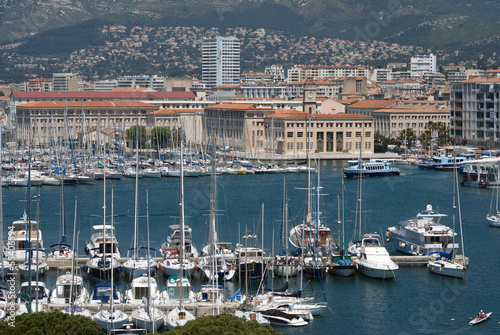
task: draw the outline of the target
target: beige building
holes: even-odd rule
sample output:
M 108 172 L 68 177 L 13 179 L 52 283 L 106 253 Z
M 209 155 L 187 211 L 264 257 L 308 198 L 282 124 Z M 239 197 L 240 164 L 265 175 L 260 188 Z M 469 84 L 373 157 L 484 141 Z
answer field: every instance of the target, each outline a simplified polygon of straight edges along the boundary
M 390 108 L 373 111 L 374 131 L 377 132 L 386 137 L 398 137 L 403 130 L 411 128 L 418 138 L 426 129 L 426 125 L 431 121 L 436 123 L 439 122 L 449 125 L 450 114 L 449 109 L 412 109 Z
M 373 153 L 373 118 L 368 116 L 342 113 L 334 114 L 325 114 L 309 113 L 297 110 L 289 110 L 269 108 L 260 108 L 253 104 L 233 103 L 227 103 L 207 107 L 205 111 L 206 135 L 210 138 L 214 137 L 217 147 L 228 146 L 238 151 L 254 153 L 270 153 L 294 155 L 306 153 L 308 146 L 316 152 L 334 153 L 359 153 L 362 146 L 364 153 Z
M 37 101 L 16 106 L 16 125 L 17 138 L 24 143 L 30 143 L 32 138 L 35 145 L 43 145 L 55 141 L 60 143 L 70 135 L 72 139 L 77 139 L 82 129 L 98 129 L 102 130 L 113 128 L 123 131 L 137 124 L 152 128 L 152 124 L 147 123 L 147 115 L 156 109 L 156 105 L 135 101 Z

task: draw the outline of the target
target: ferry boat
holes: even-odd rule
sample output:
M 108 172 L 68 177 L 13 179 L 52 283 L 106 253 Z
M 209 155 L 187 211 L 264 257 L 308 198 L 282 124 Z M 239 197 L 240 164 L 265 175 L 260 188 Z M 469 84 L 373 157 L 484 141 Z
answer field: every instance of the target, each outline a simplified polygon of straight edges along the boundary
M 392 176 L 399 175 L 401 171 L 397 168 L 390 166 L 390 164 L 386 162 L 368 162 L 360 161 L 358 160 L 356 163 L 344 168 L 343 171 L 344 175 L 349 178 L 358 178 L 361 173 L 365 177 L 371 177 Z
M 412 255 L 427 255 L 432 252 L 436 252 L 443 251 L 448 253 L 458 248 L 458 243 L 454 241 L 455 232 L 450 228 L 440 223 L 441 219 L 448 215 L 439 213 L 432 208 L 432 205 L 429 204 L 424 211 L 417 214 L 416 218 L 401 221 L 398 225 L 387 228 L 386 235 L 388 242 L 392 242 L 395 249 L 404 253 Z
M 418 168 L 423 169 L 432 169 L 453 168 L 454 166 L 458 166 L 463 163 L 470 160 L 470 156 L 462 155 L 454 156 L 450 155 L 446 156 L 439 155 L 431 157 L 433 159 L 425 159 L 421 160 L 418 164 Z
M 463 164 L 462 178 L 461 185 L 481 188 L 496 187 L 500 187 L 499 169 L 500 159 L 496 157 L 468 161 Z

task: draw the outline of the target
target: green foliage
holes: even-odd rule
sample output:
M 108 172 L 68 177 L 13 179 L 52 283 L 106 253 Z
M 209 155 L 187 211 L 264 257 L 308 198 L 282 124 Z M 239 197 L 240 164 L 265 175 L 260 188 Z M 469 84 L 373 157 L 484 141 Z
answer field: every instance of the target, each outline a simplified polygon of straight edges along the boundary
M 7 320 L 0 323 L 0 334 L 13 335 L 44 335 L 48 334 L 53 335 L 64 335 L 68 334 L 77 335 L 102 335 L 102 330 L 98 323 L 86 317 L 80 316 L 73 316 L 59 312 L 52 312 L 48 313 L 42 312 L 37 313 L 17 315 L 14 323 L 15 327 L 10 326 Z
M 5 96 L 4 92 L 2 91 L 0 91 L 0 96 Z
M 400 132 L 398 139 L 401 143 L 405 143 L 406 140 L 406 146 L 409 148 L 413 142 L 417 139 L 417 137 L 415 133 L 412 128 L 408 128 Z
M 211 335 L 215 334 L 222 335 L 245 334 L 250 335 L 270 335 L 279 334 L 270 326 L 261 325 L 255 321 L 248 322 L 241 318 L 224 315 L 220 315 L 216 316 L 211 316 L 200 318 L 187 322 L 185 326 L 175 328 L 174 330 L 164 334 L 181 335 Z
M 128 138 L 130 143 L 131 143 L 133 148 L 136 148 L 137 138 L 137 134 L 138 132 L 139 147 L 143 148 L 142 147 L 142 146 L 145 140 L 146 131 L 146 127 L 144 126 L 133 126 L 128 129 L 125 132 Z
M 426 129 L 429 130 L 432 136 L 436 134 L 437 134 L 437 136 L 438 144 L 443 145 L 447 144 L 449 142 L 450 138 L 450 130 L 448 125 L 444 123 L 440 122 L 437 122 L 429 121 L 426 126 Z
M 422 145 L 426 148 L 427 148 L 430 146 L 430 142 L 432 138 L 432 135 L 430 130 L 427 130 L 421 134 L 419 138 L 420 141 Z
M 151 132 L 152 142 L 153 146 L 158 146 L 161 148 L 165 148 L 169 142 L 170 140 L 171 132 L 169 127 L 156 127 L 151 130 Z

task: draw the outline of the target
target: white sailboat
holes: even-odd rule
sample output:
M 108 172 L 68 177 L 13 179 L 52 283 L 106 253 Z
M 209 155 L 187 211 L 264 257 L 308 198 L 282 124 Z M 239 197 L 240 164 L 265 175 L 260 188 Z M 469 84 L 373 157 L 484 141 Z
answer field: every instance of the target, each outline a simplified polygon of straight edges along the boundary
M 138 171 L 139 167 L 138 156 L 138 152 L 136 155 L 136 167 L 135 190 L 135 203 L 134 226 L 134 242 L 132 252 L 132 256 L 127 259 L 123 265 L 124 274 L 129 278 L 140 277 L 144 274 L 149 273 L 154 275 L 157 267 L 157 264 L 151 256 L 149 245 L 146 249 L 146 255 L 141 257 L 140 254 L 141 247 L 139 245 L 139 223 L 138 204 L 139 198 L 138 191 L 139 187 L 138 182 Z M 136 142 L 138 146 L 138 135 Z M 149 238 L 149 230 L 147 233 Z
M 137 327 L 146 329 L 148 333 L 153 332 L 153 333 L 158 329 L 163 326 L 164 322 L 165 314 L 162 310 L 154 306 L 156 302 L 160 302 L 160 296 L 156 286 L 156 281 L 151 277 L 151 273 L 147 270 L 147 276 L 142 276 L 144 277 L 134 279 L 131 290 L 136 294 L 135 298 L 137 298 L 138 289 L 142 286 L 143 290 L 140 291 L 143 295 L 142 299 L 146 298 L 146 306 L 135 309 L 130 316 Z M 148 196 L 146 192 L 147 214 L 147 233 L 148 231 L 147 245 L 148 251 L 150 246 L 149 239 L 149 217 Z M 146 278 L 146 285 L 144 285 L 144 281 Z
M 499 197 L 500 187 L 496 187 L 492 194 L 492 198 L 490 207 L 490 211 L 487 215 L 486 219 L 487 219 L 489 225 L 493 227 L 500 227 L 500 216 L 499 201 Z M 498 160 L 497 175 L 497 180 L 500 180 L 500 159 Z M 493 204 L 494 202 L 495 206 L 493 208 Z
M 458 217 L 461 241 L 460 246 L 462 253 L 461 258 L 457 257 L 457 252 L 458 248 L 454 248 L 450 253 L 442 252 L 433 252 L 429 254 L 428 268 L 434 273 L 445 276 L 457 278 L 465 279 L 468 267 L 467 261 L 466 261 L 463 236 L 461 211 L 459 190 L 458 185 L 457 170 L 454 165 L 453 174 L 453 226 L 452 228 L 455 232 L 456 211 L 458 211 Z M 453 245 L 455 245 L 454 240 L 456 235 L 453 235 Z M 434 259 L 433 255 L 438 255 Z
M 109 308 L 103 309 L 93 316 L 93 319 L 98 322 L 101 327 L 107 332 L 110 332 L 111 330 L 123 328 L 128 321 L 128 315 L 120 310 L 114 308 L 114 291 L 115 291 L 113 271 L 110 271 L 111 285 L 112 292 L 109 299 Z M 111 224 L 112 228 L 111 232 L 113 232 L 113 187 L 112 186 L 111 204 L 112 202 L 111 211 Z M 111 248 L 113 248 L 113 233 L 112 234 L 111 244 Z
M 355 261 L 356 269 L 363 274 L 369 277 L 383 279 L 395 278 L 395 271 L 400 267 L 392 261 L 385 247 L 381 243 L 381 237 L 377 234 L 366 234 L 362 235 L 362 216 L 363 172 L 360 171 L 358 179 L 358 190 L 357 209 L 356 214 L 357 218 L 356 223 L 358 231 L 358 239 L 350 243 L 348 251 L 349 250 L 350 255 L 357 257 Z M 360 162 L 362 159 L 362 142 L 361 140 L 360 153 Z
M 188 321 L 196 319 L 195 318 L 194 314 L 186 310 L 182 305 L 184 299 L 187 298 L 191 301 L 191 295 L 194 300 L 194 295 L 190 288 L 190 284 L 188 279 L 183 277 L 183 263 L 181 260 L 180 265 L 180 278 L 175 278 L 173 277 L 169 278 L 167 286 L 168 299 L 171 300 L 175 298 L 174 294 L 178 293 L 178 306 L 176 307 L 168 313 L 165 319 L 165 324 L 169 330 L 173 330 L 176 327 L 185 325 Z M 180 166 L 180 238 L 179 259 L 184 259 L 184 184 L 183 163 Z M 183 157 L 183 145 L 181 140 L 180 146 L 181 160 Z

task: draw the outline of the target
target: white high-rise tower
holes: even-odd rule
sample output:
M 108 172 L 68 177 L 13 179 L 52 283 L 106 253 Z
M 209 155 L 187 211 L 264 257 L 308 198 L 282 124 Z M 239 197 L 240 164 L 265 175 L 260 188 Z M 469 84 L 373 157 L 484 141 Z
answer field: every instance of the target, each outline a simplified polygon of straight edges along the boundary
M 204 38 L 202 46 L 202 81 L 210 88 L 214 86 L 225 85 L 238 85 L 240 81 L 240 41 L 235 37 L 224 37 L 218 36 L 214 38 Z

